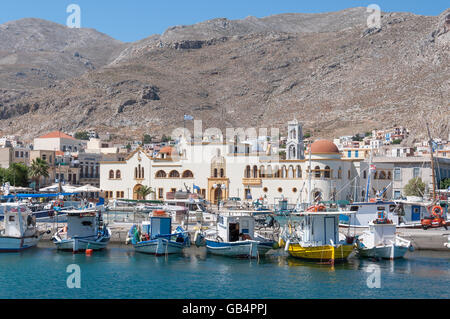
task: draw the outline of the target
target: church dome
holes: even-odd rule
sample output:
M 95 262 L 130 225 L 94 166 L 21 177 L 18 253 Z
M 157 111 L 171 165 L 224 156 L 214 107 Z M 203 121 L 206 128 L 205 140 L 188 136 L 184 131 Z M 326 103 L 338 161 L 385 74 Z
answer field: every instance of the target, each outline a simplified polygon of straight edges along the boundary
M 338 154 L 340 153 L 338 148 L 333 142 L 326 140 L 318 140 L 311 144 L 311 154 L 316 154 L 333 153 Z

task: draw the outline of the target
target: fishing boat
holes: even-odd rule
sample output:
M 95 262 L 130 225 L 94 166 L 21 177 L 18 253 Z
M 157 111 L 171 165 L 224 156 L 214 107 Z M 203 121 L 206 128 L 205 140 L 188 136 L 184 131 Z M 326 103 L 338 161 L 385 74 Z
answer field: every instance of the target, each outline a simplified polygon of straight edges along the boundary
M 18 203 L 8 203 L 4 205 L 4 229 L 0 231 L 0 252 L 15 252 L 36 246 L 40 239 L 41 239 L 45 232 L 39 231 L 36 225 L 36 219 L 31 210 L 26 205 Z
M 351 215 L 353 212 L 334 212 L 326 211 L 325 207 L 321 205 L 315 205 L 302 212 L 296 214 L 296 223 L 289 222 L 285 227 L 280 237 L 280 245 L 285 247 L 285 249 L 292 257 L 314 261 L 325 262 L 345 261 L 353 251 L 355 247 L 354 238 L 349 236 L 344 236 L 339 233 L 339 215 Z
M 95 208 L 84 208 L 77 210 L 70 210 L 66 211 L 67 217 L 67 225 L 57 231 L 54 235 L 52 239 L 58 250 L 67 250 L 75 252 L 85 251 L 86 249 L 99 250 L 106 248 L 111 238 L 111 230 L 104 224 L 100 208 L 93 207 Z
M 389 259 L 403 258 L 408 250 L 412 251 L 413 249 L 411 242 L 396 235 L 396 225 L 392 221 L 388 219 L 386 214 L 384 211 L 380 211 L 377 219 L 369 223 L 369 230 L 364 232 L 363 234 L 357 237 L 357 246 L 358 254 L 362 257 Z
M 205 233 L 206 245 L 207 251 L 212 254 L 232 257 L 249 258 L 256 258 L 259 256 L 263 256 L 274 247 L 275 241 L 266 238 L 254 232 L 255 224 L 255 220 L 251 212 L 245 211 L 229 211 L 220 213 L 218 218 L 216 231 L 212 231 Z
M 186 247 L 190 247 L 190 240 L 189 235 L 180 225 L 176 228 L 175 233 L 172 233 L 172 217 L 164 210 L 154 210 L 149 216 L 148 220 L 142 222 L 141 225 L 133 225 L 128 234 L 126 242 L 127 244 L 131 243 L 136 251 L 141 253 L 152 254 L 159 256 L 169 254 L 180 253 Z

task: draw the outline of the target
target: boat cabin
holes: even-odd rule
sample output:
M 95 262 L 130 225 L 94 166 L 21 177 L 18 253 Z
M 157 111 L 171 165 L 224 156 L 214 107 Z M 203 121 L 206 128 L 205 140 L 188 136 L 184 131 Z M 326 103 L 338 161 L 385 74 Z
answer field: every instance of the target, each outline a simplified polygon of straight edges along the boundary
M 67 238 L 82 237 L 86 237 L 97 236 L 99 227 L 98 222 L 98 217 L 96 211 L 82 212 L 84 211 L 67 211 Z
M 254 217 L 250 215 L 237 214 L 229 213 L 219 214 L 217 225 L 218 229 L 218 236 L 223 239 L 224 242 L 234 242 L 247 239 L 254 239 Z
M 22 237 L 33 234 L 36 228 L 36 219 L 26 205 L 22 204 L 14 203 L 4 205 L 4 236 L 9 237 Z
M 300 230 L 302 234 L 301 238 L 304 246 L 308 246 L 309 245 L 314 246 L 333 245 L 339 242 L 339 218 L 340 214 L 346 214 L 342 212 L 306 212 L 301 214 L 300 225 Z
M 386 218 L 386 214 L 383 212 L 379 212 L 378 218 L 369 224 L 369 232 L 373 236 L 365 237 L 363 244 L 369 247 L 372 247 L 389 244 L 396 241 L 396 225 Z
M 171 224 L 172 220 L 170 216 L 163 211 L 156 211 L 149 214 L 149 219 L 142 222 L 142 229 L 141 234 L 148 235 L 150 239 L 152 239 L 159 235 L 171 235 L 171 229 L 172 225 Z
M 376 201 L 372 202 L 356 202 L 351 204 L 347 206 L 347 209 L 356 213 L 350 216 L 349 222 L 351 226 L 368 226 L 370 222 L 377 218 L 377 214 L 379 211 L 383 211 L 387 213 L 389 219 L 398 222 L 398 216 L 396 216 L 394 212 L 396 208 L 396 203 L 392 201 Z

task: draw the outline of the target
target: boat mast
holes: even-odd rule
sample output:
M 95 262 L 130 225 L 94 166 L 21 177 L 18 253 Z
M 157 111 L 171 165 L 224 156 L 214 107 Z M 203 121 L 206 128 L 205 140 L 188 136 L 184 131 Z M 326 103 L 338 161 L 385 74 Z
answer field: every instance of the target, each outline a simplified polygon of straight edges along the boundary
M 369 163 L 368 175 L 366 187 L 365 198 L 365 202 L 368 202 L 369 192 L 370 183 L 371 179 L 371 169 L 372 163 L 373 149 L 371 149 Z
M 308 183 L 308 204 L 310 205 L 312 204 L 311 187 L 311 180 L 312 176 L 311 165 L 311 143 L 310 141 L 309 148 L 309 166 Z
M 433 186 L 433 203 L 436 199 L 436 189 L 435 172 L 434 165 L 433 146 L 433 140 L 432 140 L 429 127 L 428 122 L 426 122 L 428 136 L 429 138 L 429 142 L 431 161 L 432 178 Z

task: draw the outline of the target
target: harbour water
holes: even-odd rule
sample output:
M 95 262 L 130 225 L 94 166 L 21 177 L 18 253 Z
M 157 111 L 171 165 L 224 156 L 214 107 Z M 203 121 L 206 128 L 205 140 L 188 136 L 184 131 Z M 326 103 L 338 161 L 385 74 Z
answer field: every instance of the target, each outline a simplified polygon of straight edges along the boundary
M 283 256 L 275 256 L 259 260 L 234 259 L 207 255 L 205 249 L 197 248 L 190 248 L 186 254 L 178 256 L 158 257 L 135 253 L 130 246 L 118 245 L 110 245 L 107 250 L 89 255 L 57 252 L 50 242 L 40 242 L 39 247 L 20 253 L 12 253 L 0 254 L 0 298 L 118 298 L 122 299 L 147 298 L 155 299 L 166 298 L 182 299 L 187 298 L 286 298 L 290 299 L 321 298 L 448 298 L 450 283 L 450 252 L 419 252 L 408 253 L 407 258 L 403 260 L 377 262 L 352 258 L 346 263 L 333 266 L 302 261 Z M 81 272 L 80 280 L 81 288 L 67 288 L 67 278 L 71 273 L 66 272 L 68 266 L 73 264 L 79 265 Z M 368 288 L 368 281 L 379 272 L 379 288 Z

